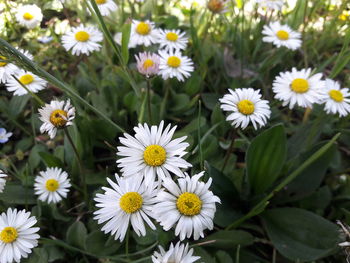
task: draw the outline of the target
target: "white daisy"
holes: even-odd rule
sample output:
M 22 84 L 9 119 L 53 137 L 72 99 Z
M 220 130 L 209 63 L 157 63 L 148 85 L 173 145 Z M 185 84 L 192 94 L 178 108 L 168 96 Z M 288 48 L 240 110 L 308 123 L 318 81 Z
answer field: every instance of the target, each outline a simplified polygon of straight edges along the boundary
M 127 178 L 121 178 L 116 174 L 115 176 L 117 184 L 108 178 L 106 179 L 112 188 L 104 187 L 103 186 L 104 194 L 97 194 L 94 200 L 98 203 L 95 205 L 101 209 L 94 212 L 95 218 L 93 219 L 98 220 L 98 224 L 106 223 L 102 228 L 103 233 L 110 233 L 122 242 L 125 236 L 130 222 L 137 236 L 145 236 L 146 234 L 144 220 L 151 229 L 156 230 L 155 226 L 150 219 L 153 217 L 151 210 L 155 202 L 155 198 L 158 192 L 158 182 L 153 181 L 152 184 L 146 185 L 143 180 L 137 177 Z
M 255 90 L 251 88 L 247 88 L 241 89 L 239 88 L 234 90 L 229 89 L 230 94 L 226 94 L 223 98 L 220 99 L 221 105 L 221 109 L 230 113 L 226 119 L 227 121 L 232 122 L 233 127 L 234 125 L 237 129 L 240 125 L 243 130 L 248 126 L 251 121 L 255 129 L 265 126 L 269 118 L 271 113 L 269 104 L 267 100 L 262 100 L 261 95 L 259 90 Z
M 15 48 L 30 60 L 33 60 L 34 57 L 33 56 L 30 52 L 21 48 Z
M 95 0 L 96 3 L 102 16 L 107 16 L 111 13 L 117 10 L 117 6 L 113 0 Z
M 46 104 L 39 110 L 40 116 L 39 118 L 43 123 L 40 128 L 41 133 L 49 132 L 48 133 L 51 139 L 55 138 L 57 131 L 57 129 L 64 128 L 73 124 L 72 120 L 75 118 L 75 108 L 70 104 L 70 100 L 64 101 L 51 100 L 50 104 Z
M 212 182 L 211 178 L 205 183 L 198 180 L 204 175 L 204 171 L 191 177 L 187 175 L 183 178 L 178 178 L 178 185 L 170 178 L 165 178 L 163 183 L 164 189 L 159 192 L 157 196 L 157 202 L 153 208 L 153 215 L 166 232 L 176 225 L 175 230 L 175 235 L 180 236 L 180 240 L 183 240 L 192 236 L 196 240 L 204 236 L 204 230 L 206 229 L 213 230 L 213 220 L 216 209 L 216 203 L 220 203 L 220 199 L 209 190 Z
M 27 258 L 32 251 L 32 249 L 38 245 L 38 240 L 40 236 L 36 234 L 39 230 L 39 227 L 33 227 L 37 222 L 36 218 L 24 210 L 17 211 L 17 209 L 8 208 L 7 213 L 3 212 L 0 216 L 0 263 L 7 263 L 20 262 L 22 258 Z
M 278 47 L 284 46 L 290 49 L 295 50 L 299 48 L 301 46 L 302 42 L 300 38 L 301 38 L 301 34 L 298 32 L 294 31 L 287 25 L 282 25 L 278 22 L 272 22 L 268 25 L 264 25 L 264 27 L 262 33 L 264 34 L 263 41 L 272 43 Z
M 9 92 L 14 92 L 13 96 L 14 95 L 20 96 L 24 95 L 28 93 L 26 89 L 21 85 L 23 85 L 29 90 L 34 93 L 36 93 L 41 90 L 44 89 L 48 82 L 44 80 L 30 72 L 20 69 L 15 73 L 15 77 L 21 82 L 21 84 L 14 78 L 10 78 L 7 82 L 6 87 Z
M 8 142 L 9 138 L 14 134 L 11 132 L 7 132 L 6 129 L 2 128 L 0 128 L 0 143 L 2 144 Z
M 124 137 L 119 137 L 120 141 L 124 146 L 117 147 L 118 151 L 116 155 L 124 157 L 116 161 L 121 169 L 124 177 L 132 176 L 138 174 L 144 177 L 146 184 L 155 181 L 156 174 L 162 181 L 167 177 L 171 177 L 169 171 L 180 177 L 185 176 L 181 169 L 185 169 L 191 167 L 191 164 L 185 161 L 183 157 L 187 152 L 184 150 L 190 145 L 184 141 L 188 136 L 184 136 L 176 139 L 172 139 L 176 126 L 171 129 L 170 123 L 163 132 L 164 121 L 161 121 L 159 127 L 155 126 L 150 127 L 146 124 L 135 127 L 134 130 L 136 133 L 134 138 L 128 134 L 124 133 Z
M 159 70 L 160 57 L 157 54 L 148 52 L 143 52 L 145 53 L 140 53 L 136 55 L 135 56 L 137 63 L 137 68 L 139 72 L 147 77 L 153 76 L 158 74 Z
M 307 107 L 311 108 L 314 103 L 319 103 L 322 96 L 322 92 L 325 86 L 325 82 L 321 80 L 323 74 L 319 73 L 312 75 L 311 73 L 311 69 L 303 69 L 299 71 L 295 68 L 292 68 L 292 71 L 283 72 L 278 76 L 274 80 L 272 88 L 274 93 L 276 93 L 275 98 L 283 101 L 283 107 L 289 104 L 289 108 L 292 109 L 296 104 L 301 107 L 307 108 Z
M 326 87 L 324 91 L 324 95 L 322 99 L 322 103 L 325 103 L 325 110 L 329 115 L 330 113 L 334 114 L 338 113 L 341 117 L 347 116 L 350 112 L 350 93 L 348 88 L 341 88 L 339 83 L 330 79 L 326 79 L 325 83 Z
M 191 59 L 186 56 L 183 56 L 179 50 L 173 50 L 169 51 L 169 53 L 165 51 L 159 51 L 159 54 L 161 58 L 160 63 L 160 70 L 159 75 L 161 75 L 164 80 L 175 77 L 180 81 L 184 81 L 184 79 L 190 77 L 190 72 L 194 71 L 193 63 Z
M 2 193 L 4 189 L 6 183 L 6 179 L 5 178 L 7 177 L 7 173 L 6 175 L 0 168 L 0 193 Z
M 121 32 L 117 32 L 114 36 L 114 40 L 120 47 L 122 44 L 122 34 Z M 136 46 L 136 44 L 129 40 L 128 47 L 129 48 L 135 48 Z
M 31 29 L 35 27 L 41 23 L 43 17 L 41 9 L 40 9 L 37 5 L 34 4 L 30 5 L 23 5 L 19 7 L 16 14 L 16 18 L 20 25 L 27 27 L 29 29 Z
M 132 23 L 130 41 L 132 46 L 141 45 L 143 45 L 147 47 L 158 42 L 158 30 L 155 28 L 154 23 L 149 21 L 150 20 L 143 21 L 133 20 Z
M 5 62 L 9 59 L 7 57 L 3 56 L 0 55 L 0 60 L 3 60 L 1 61 L 0 62 L 0 85 L 1 83 L 5 83 L 10 79 L 12 79 L 12 76 L 10 75 L 14 75 L 18 69 L 16 65 L 12 64 L 13 63 Z
M 285 2 L 284 0 L 256 0 L 256 1 L 260 7 L 261 7 L 273 10 L 281 10 Z
M 228 0 L 208 0 L 207 6 L 210 11 L 216 14 L 221 14 L 227 12 L 228 8 L 227 6 L 228 2 Z
M 103 36 L 101 32 L 95 27 L 89 27 L 91 26 L 86 27 L 82 25 L 80 25 L 71 29 L 71 31 L 62 36 L 62 43 L 65 49 L 68 51 L 72 48 L 72 54 L 79 56 L 80 54 L 84 54 L 88 55 L 94 51 L 100 50 L 101 46 L 100 42 L 103 40 Z
M 160 29 L 159 32 L 159 37 L 158 42 L 160 45 L 160 49 L 165 49 L 165 51 L 174 50 L 182 50 L 186 49 L 188 41 L 188 39 L 185 35 L 185 33 L 180 31 L 181 30 L 164 30 Z
M 200 257 L 198 256 L 193 256 L 193 248 L 189 249 L 188 243 L 185 245 L 179 242 L 174 246 L 172 242 L 171 244 L 168 251 L 165 251 L 162 246 L 159 246 L 159 248 L 160 252 L 155 251 L 152 257 L 152 262 L 155 263 L 166 263 L 170 262 L 175 263 L 192 263 L 200 259 Z
M 69 188 L 71 187 L 70 180 L 67 173 L 60 168 L 54 167 L 56 168 L 49 168 L 45 171 L 41 171 L 39 176 L 36 176 L 35 181 L 34 187 L 35 193 L 41 201 L 49 203 L 57 203 L 63 199 L 67 197 L 67 193 L 69 192 Z

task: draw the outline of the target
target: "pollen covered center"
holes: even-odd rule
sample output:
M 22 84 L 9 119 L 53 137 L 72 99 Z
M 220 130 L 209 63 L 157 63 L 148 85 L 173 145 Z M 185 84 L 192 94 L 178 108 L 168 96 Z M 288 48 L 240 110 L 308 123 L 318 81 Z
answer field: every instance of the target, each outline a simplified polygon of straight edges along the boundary
M 7 65 L 7 63 L 5 62 L 0 61 L 0 67 L 3 67 Z M 0 59 L 3 60 L 7 60 L 7 58 L 3 56 L 0 56 Z
M 148 24 L 144 22 L 140 22 L 137 26 L 136 28 L 136 32 L 141 35 L 148 35 L 150 33 L 151 29 L 149 25 L 150 24 Z
M 23 14 L 23 18 L 26 20 L 31 20 L 35 17 L 33 15 L 27 12 Z
M 153 66 L 154 64 L 153 60 L 149 59 L 146 59 L 143 64 L 143 68 L 146 69 L 147 69 Z
M 67 112 L 63 110 L 57 109 L 58 110 L 54 110 L 50 115 L 50 121 L 54 126 L 59 128 L 64 127 L 67 122 Z
M 338 90 L 330 90 L 329 92 L 329 96 L 332 97 L 330 98 L 337 102 L 342 102 L 344 99 L 344 97 L 342 93 Z
M 47 190 L 51 192 L 55 192 L 59 187 L 59 182 L 57 180 L 53 179 L 50 179 L 46 181 L 46 185 L 45 185 Z
M 1 231 L 0 236 L 0 240 L 5 243 L 11 243 L 15 241 L 17 239 L 18 235 L 17 230 L 15 228 L 11 227 L 6 227 Z
M 83 31 L 80 31 L 75 34 L 75 38 L 76 40 L 81 42 L 85 42 L 89 40 L 90 36 L 87 32 Z
M 207 5 L 209 10 L 213 12 L 214 13 L 218 13 L 222 11 L 224 6 L 224 2 L 223 4 L 222 0 L 209 0 L 208 5 Z
M 139 193 L 135 192 L 129 192 L 120 197 L 120 208 L 127 213 L 131 214 L 132 213 L 136 212 L 141 209 L 143 203 L 143 199 L 141 195 Z
M 299 93 L 304 93 L 308 91 L 309 89 L 309 84 L 307 80 L 300 78 L 296 78 L 298 79 L 294 79 L 291 84 L 291 88 L 294 92 Z
M 288 40 L 289 38 L 289 33 L 283 30 L 279 30 L 276 34 L 279 39 L 282 40 Z
M 166 151 L 162 146 L 158 145 L 150 145 L 146 147 L 146 148 L 143 155 L 144 160 L 148 166 L 161 166 L 166 160 Z
M 22 76 L 19 79 L 19 81 L 24 85 L 28 85 L 30 84 L 34 81 L 34 77 L 30 74 L 26 74 Z
M 245 115 L 250 115 L 254 113 L 254 109 L 255 109 L 254 103 L 249 100 L 243 100 L 241 101 L 237 104 L 237 105 L 239 112 Z
M 185 192 L 178 197 L 176 204 L 177 208 L 181 214 L 188 216 L 192 216 L 197 215 L 200 213 L 202 206 L 202 202 L 199 197 L 195 194 L 193 193 Z
M 176 40 L 177 42 L 178 36 L 177 34 L 173 32 L 170 32 L 166 34 L 166 36 L 167 40 L 175 42 Z
M 108 1 L 106 0 L 95 0 L 96 4 L 100 5 L 105 3 Z
M 181 59 L 175 56 L 170 56 L 167 61 L 168 66 L 172 67 L 173 68 L 178 68 L 181 64 Z

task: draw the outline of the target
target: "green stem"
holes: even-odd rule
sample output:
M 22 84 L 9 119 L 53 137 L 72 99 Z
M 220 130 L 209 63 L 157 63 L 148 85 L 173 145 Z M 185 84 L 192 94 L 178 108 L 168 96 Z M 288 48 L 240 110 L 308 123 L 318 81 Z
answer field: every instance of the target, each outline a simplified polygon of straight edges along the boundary
M 198 129 L 197 127 L 198 135 L 198 143 L 199 151 L 200 169 L 203 170 L 204 170 L 203 155 L 201 143 L 201 100 L 199 100 L 198 103 Z
M 127 259 L 129 259 L 129 240 L 130 228 L 128 227 L 126 234 L 125 253 Z
M 150 124 L 154 123 L 153 122 L 152 117 L 151 100 L 151 96 L 150 92 L 151 88 L 151 81 L 148 77 L 147 79 L 147 94 L 148 108 L 148 112 Z

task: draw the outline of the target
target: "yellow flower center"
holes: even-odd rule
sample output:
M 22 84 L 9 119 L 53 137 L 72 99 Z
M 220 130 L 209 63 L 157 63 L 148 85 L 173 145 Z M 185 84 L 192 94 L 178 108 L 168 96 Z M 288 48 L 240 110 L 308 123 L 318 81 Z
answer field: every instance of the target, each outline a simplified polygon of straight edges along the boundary
M 289 33 L 283 30 L 279 30 L 276 34 L 279 39 L 282 40 L 288 40 L 289 38 Z
M 55 192 L 59 187 L 59 184 L 57 180 L 53 179 L 50 179 L 46 181 L 46 189 L 51 192 Z
M 150 145 L 146 147 L 146 148 L 143 155 L 144 160 L 148 166 L 160 166 L 165 162 L 166 158 L 166 153 L 165 149 L 161 146 L 157 145 Z
M 123 211 L 130 214 L 136 212 L 141 209 L 143 203 L 143 199 L 141 195 L 139 193 L 135 192 L 129 192 L 120 197 L 120 206 Z
M 0 61 L 0 67 L 3 67 L 7 65 L 7 63 L 5 62 Z M 3 56 L 0 56 L 0 59 L 3 60 L 7 60 L 7 58 Z
M 173 32 L 170 32 L 166 34 L 166 36 L 167 40 L 175 42 L 176 40 L 177 42 L 178 36 L 177 34 Z
M 100 5 L 105 3 L 108 1 L 106 0 L 95 0 L 96 4 Z
M 299 78 L 295 79 L 294 79 L 291 84 L 291 88 L 294 92 L 299 93 L 304 93 L 308 91 L 309 89 L 309 85 L 307 80 Z
M 250 115 L 255 112 L 254 111 L 255 108 L 254 103 L 249 100 L 244 100 L 240 101 L 237 105 L 239 112 L 245 115 Z
M 143 68 L 146 69 L 147 69 L 153 66 L 154 64 L 153 60 L 149 59 L 146 59 L 143 64 Z
M 148 24 L 144 22 L 140 22 L 137 26 L 136 28 L 136 32 L 141 35 L 148 35 L 150 33 L 151 29 L 149 25 L 150 24 Z
M 173 68 L 178 68 L 181 64 L 181 59 L 175 56 L 170 56 L 167 61 L 168 66 L 172 67 Z
M 28 85 L 30 84 L 34 81 L 34 77 L 30 74 L 26 74 L 22 76 L 19 79 L 19 81 L 24 85 Z
M 64 127 L 67 122 L 67 112 L 63 110 L 57 109 L 52 112 L 50 116 L 50 121 L 54 126 L 59 128 Z
M 75 34 L 75 38 L 76 40 L 81 42 L 85 42 L 89 40 L 90 36 L 87 32 L 83 31 L 80 31 Z
M 337 102 L 342 102 L 344 99 L 343 94 L 338 90 L 331 90 L 330 89 L 329 94 L 331 98 L 332 99 Z
M 5 243 L 11 243 L 15 241 L 17 239 L 18 235 L 17 230 L 15 228 L 11 227 L 6 227 L 1 231 L 0 236 L 0 240 Z
M 27 12 L 23 14 L 23 18 L 26 20 L 30 20 L 34 18 L 35 17 L 31 14 Z
M 193 193 L 185 192 L 178 197 L 176 204 L 177 208 L 181 214 L 188 216 L 192 216 L 197 215 L 200 213 L 202 206 L 202 202 L 199 197 L 195 194 Z
M 208 5 L 207 5 L 209 10 L 213 12 L 214 13 L 219 13 L 223 10 L 224 4 L 222 1 L 223 0 L 209 0 Z

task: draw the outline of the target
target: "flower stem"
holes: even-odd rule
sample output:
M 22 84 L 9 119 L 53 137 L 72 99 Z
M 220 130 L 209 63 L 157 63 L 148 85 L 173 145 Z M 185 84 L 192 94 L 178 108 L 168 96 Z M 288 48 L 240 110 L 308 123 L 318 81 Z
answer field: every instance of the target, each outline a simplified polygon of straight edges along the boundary
M 223 165 L 221 169 L 221 172 L 223 172 L 226 166 L 230 156 L 233 150 L 234 146 L 235 137 L 234 134 L 234 130 L 232 130 L 230 138 L 231 137 L 232 137 L 230 145 L 226 153 Z
M 151 101 L 151 96 L 150 92 L 151 86 L 151 80 L 147 78 L 147 96 L 148 106 L 148 110 L 149 120 L 151 124 L 153 123 L 152 116 Z

